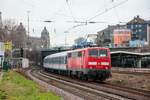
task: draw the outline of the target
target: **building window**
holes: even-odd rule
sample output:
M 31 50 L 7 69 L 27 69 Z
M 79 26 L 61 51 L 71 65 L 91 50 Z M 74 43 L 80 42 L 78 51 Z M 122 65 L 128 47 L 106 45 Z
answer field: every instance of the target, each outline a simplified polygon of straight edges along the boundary
M 131 29 L 133 29 L 133 25 L 131 25 Z
M 139 29 L 141 26 L 143 25 L 139 25 Z
M 138 32 L 138 30 L 135 30 L 135 32 Z
M 139 32 L 142 32 L 142 29 L 139 29 Z
M 135 26 L 138 27 L 138 25 Z

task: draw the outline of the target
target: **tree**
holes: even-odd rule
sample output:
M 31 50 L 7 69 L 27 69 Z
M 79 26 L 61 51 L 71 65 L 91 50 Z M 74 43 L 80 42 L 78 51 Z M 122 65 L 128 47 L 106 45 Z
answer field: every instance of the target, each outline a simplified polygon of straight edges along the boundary
M 7 19 L 3 21 L 3 28 L 7 27 L 7 29 L 12 31 L 16 30 L 16 29 L 18 26 L 17 22 L 13 19 Z
M 3 21 L 3 28 L 2 29 L 4 33 L 4 41 L 13 40 L 13 33 L 15 33 L 15 29 L 16 30 L 18 26 L 15 20 L 11 19 L 7 19 Z

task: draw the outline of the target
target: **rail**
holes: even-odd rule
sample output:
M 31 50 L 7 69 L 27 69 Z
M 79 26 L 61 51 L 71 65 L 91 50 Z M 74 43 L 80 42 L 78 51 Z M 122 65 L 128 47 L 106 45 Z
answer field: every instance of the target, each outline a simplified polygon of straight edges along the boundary
M 54 86 L 58 87 L 62 89 L 70 92 L 83 98 L 87 100 L 87 99 L 90 100 L 98 100 L 104 98 L 102 99 L 117 100 L 126 99 L 126 100 L 130 99 L 128 97 L 120 96 L 121 95 L 116 95 L 112 93 L 105 92 L 101 90 L 94 88 L 92 87 L 94 86 L 88 86 L 81 84 L 82 82 L 77 83 L 77 79 L 76 81 L 71 79 L 71 80 L 66 79 L 68 80 L 66 80 L 59 76 L 50 74 L 48 73 L 42 72 L 44 71 L 35 70 L 33 71 L 32 69 L 31 73 L 33 76 L 39 79 L 48 83 L 48 84 L 52 84 Z

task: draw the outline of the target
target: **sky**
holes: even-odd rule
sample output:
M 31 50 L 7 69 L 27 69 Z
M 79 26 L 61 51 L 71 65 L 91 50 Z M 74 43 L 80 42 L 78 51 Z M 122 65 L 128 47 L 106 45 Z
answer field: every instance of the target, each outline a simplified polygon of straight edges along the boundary
M 150 20 L 150 0 L 0 0 L 0 10 L 2 13 L 2 18 L 3 20 L 8 19 L 14 19 L 18 24 L 22 22 L 27 31 L 27 27 L 28 23 L 27 20 L 28 16 L 27 12 L 29 11 L 29 21 L 30 35 L 33 36 L 40 37 L 42 29 L 46 26 L 50 34 L 51 44 L 51 45 L 55 46 L 64 45 L 65 43 L 65 39 L 67 44 L 73 44 L 75 38 L 82 37 L 86 38 L 87 34 L 95 34 L 99 31 L 105 28 L 109 25 L 113 25 L 118 24 L 122 21 L 121 25 L 131 20 L 136 16 L 138 15 L 142 18 L 148 20 Z M 81 24 L 85 24 L 81 26 L 77 26 L 81 23 L 73 23 L 76 21 L 84 22 L 89 21 L 95 21 L 98 23 L 92 24 L 87 24 L 83 23 Z M 47 20 L 51 21 L 53 22 L 49 23 L 43 22 Z

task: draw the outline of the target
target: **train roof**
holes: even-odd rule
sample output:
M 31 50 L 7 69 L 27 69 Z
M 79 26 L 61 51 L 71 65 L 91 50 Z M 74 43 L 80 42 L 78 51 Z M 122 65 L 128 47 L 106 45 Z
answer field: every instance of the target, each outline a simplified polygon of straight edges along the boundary
M 84 50 L 88 49 L 99 48 L 104 49 L 108 49 L 110 48 L 102 47 L 89 47 L 85 48 L 81 48 L 69 51 L 71 52 Z
M 58 57 L 63 56 L 67 56 L 68 51 L 64 51 L 66 52 L 62 52 L 49 55 L 44 58 L 45 59 L 46 58 L 53 57 L 57 57 L 60 56 Z
M 83 50 L 94 48 L 98 48 L 107 49 L 109 48 L 101 47 L 86 47 L 88 48 L 83 48 L 79 49 L 81 48 L 78 49 L 67 51 L 57 53 L 46 56 L 44 59 L 46 58 L 53 57 L 57 57 L 60 56 L 58 57 L 63 56 L 67 56 L 67 53 L 80 51 Z

